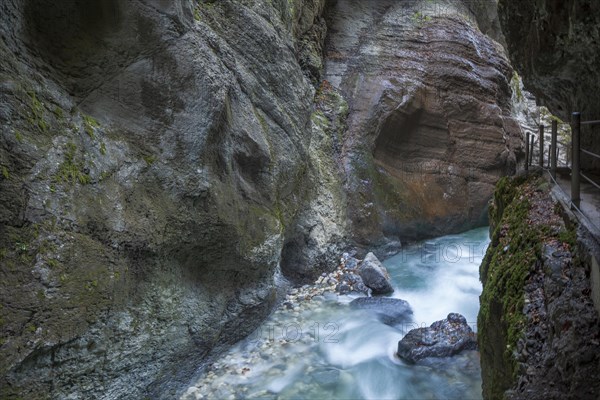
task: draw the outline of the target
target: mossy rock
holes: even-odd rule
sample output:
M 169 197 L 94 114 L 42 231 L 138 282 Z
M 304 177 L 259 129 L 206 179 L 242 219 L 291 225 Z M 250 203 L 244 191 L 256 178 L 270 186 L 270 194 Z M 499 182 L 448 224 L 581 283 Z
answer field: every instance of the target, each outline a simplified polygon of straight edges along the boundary
M 515 356 L 518 340 L 523 336 L 526 325 L 526 317 L 523 311 L 525 299 L 525 288 L 529 276 L 542 261 L 542 249 L 544 244 L 550 240 L 555 240 L 574 245 L 574 231 L 565 227 L 555 206 L 546 204 L 552 201 L 549 195 L 549 187 L 544 179 L 539 176 L 503 178 L 497 184 L 492 205 L 489 212 L 492 231 L 490 244 L 480 268 L 480 276 L 483 286 L 483 291 L 480 297 L 481 306 L 478 317 L 478 339 L 482 360 L 483 398 L 496 399 L 503 399 L 504 392 L 514 386 L 518 380 L 519 366 Z M 552 212 L 549 220 L 539 219 L 538 207 L 549 207 Z

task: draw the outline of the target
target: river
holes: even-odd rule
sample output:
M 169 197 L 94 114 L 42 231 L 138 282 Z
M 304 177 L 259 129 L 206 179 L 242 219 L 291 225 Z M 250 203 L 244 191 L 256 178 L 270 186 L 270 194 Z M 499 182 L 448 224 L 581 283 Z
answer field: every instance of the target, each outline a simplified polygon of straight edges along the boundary
M 291 302 L 283 305 L 272 314 L 255 333 L 229 350 L 199 376 L 193 385 L 182 395 L 182 400 L 201 399 L 440 399 L 481 399 L 481 379 L 478 351 L 467 351 L 449 359 L 434 360 L 418 365 L 406 364 L 395 355 L 398 342 L 409 329 L 428 325 L 454 311 L 463 314 L 474 330 L 479 306 L 480 285 L 478 270 L 489 241 L 488 228 L 480 228 L 456 235 L 446 236 L 422 242 L 405 248 L 398 254 L 384 261 L 395 290 L 391 297 L 407 300 L 413 309 L 413 322 L 405 326 L 391 327 L 380 322 L 375 315 L 366 311 L 350 309 L 347 304 L 356 297 L 351 295 L 339 296 L 329 292 L 320 293 L 309 286 L 292 290 L 289 296 Z M 305 300 L 306 296 L 317 292 L 316 296 Z

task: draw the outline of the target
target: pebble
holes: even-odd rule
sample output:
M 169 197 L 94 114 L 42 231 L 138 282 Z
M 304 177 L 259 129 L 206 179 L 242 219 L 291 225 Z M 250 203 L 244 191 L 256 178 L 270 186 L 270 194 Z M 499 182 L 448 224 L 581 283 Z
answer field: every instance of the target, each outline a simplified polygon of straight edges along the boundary
M 287 365 L 297 365 L 299 359 L 310 367 L 311 361 L 317 361 L 311 357 L 308 349 L 315 344 L 315 337 L 308 327 L 315 322 L 311 320 L 315 310 L 319 310 L 323 301 L 338 301 L 338 295 L 335 290 L 343 271 L 343 266 L 339 266 L 337 270 L 330 273 L 322 273 L 314 284 L 291 289 L 280 306 L 265 323 L 263 327 L 270 325 L 296 324 L 302 328 L 302 335 L 296 340 L 284 340 L 280 337 L 281 330 L 275 332 L 275 338 L 265 327 L 262 331 L 263 336 L 254 340 L 252 349 L 243 351 L 235 347 L 226 352 L 220 359 L 210 366 L 208 372 L 201 378 L 182 396 L 181 400 L 213 398 L 231 399 L 261 397 L 276 397 L 257 387 L 248 386 L 248 382 L 262 375 L 276 377 L 280 377 L 287 373 Z M 335 381 L 340 372 L 327 371 L 318 376 L 322 381 L 327 383 Z M 311 386 L 297 382 L 297 389 Z

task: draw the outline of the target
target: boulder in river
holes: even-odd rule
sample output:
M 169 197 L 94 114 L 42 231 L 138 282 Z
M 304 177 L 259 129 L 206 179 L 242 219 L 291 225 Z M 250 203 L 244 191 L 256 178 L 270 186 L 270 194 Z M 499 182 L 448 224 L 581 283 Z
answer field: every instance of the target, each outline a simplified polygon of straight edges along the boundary
M 366 286 L 372 289 L 373 294 L 385 294 L 393 292 L 393 289 L 390 282 L 390 277 L 386 269 L 373 253 L 369 252 L 358 268 L 358 272 L 363 281 Z
M 409 322 L 411 321 L 413 312 L 408 302 L 406 300 L 384 297 L 363 297 L 353 300 L 350 304 L 351 308 L 367 310 L 375 313 L 380 321 L 387 325 L 393 326 Z
M 420 328 L 409 331 L 403 339 L 398 344 L 398 356 L 404 360 L 411 363 L 415 363 L 420 360 L 431 357 L 450 357 L 464 350 L 473 350 L 477 349 L 477 344 L 476 335 L 469 326 L 464 316 L 457 313 L 450 313 L 446 319 L 434 322 L 429 328 Z

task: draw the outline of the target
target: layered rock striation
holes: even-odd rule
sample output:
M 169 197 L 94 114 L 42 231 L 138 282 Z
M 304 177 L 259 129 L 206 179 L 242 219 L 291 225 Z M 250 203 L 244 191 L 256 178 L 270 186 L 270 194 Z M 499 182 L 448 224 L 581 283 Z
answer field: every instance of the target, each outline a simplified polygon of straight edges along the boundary
M 336 2 L 329 12 L 329 34 L 326 47 L 325 78 L 345 96 L 349 105 L 348 129 L 343 150 L 343 165 L 346 176 L 345 188 L 348 193 L 349 213 L 356 240 L 363 245 L 382 244 L 399 239 L 412 239 L 463 230 L 486 223 L 486 207 L 495 183 L 500 176 L 513 173 L 521 150 L 520 128 L 510 114 L 510 80 L 512 70 L 500 45 L 480 32 L 469 10 L 458 5 L 427 9 L 427 3 L 386 1 L 368 2 L 347 0 Z

